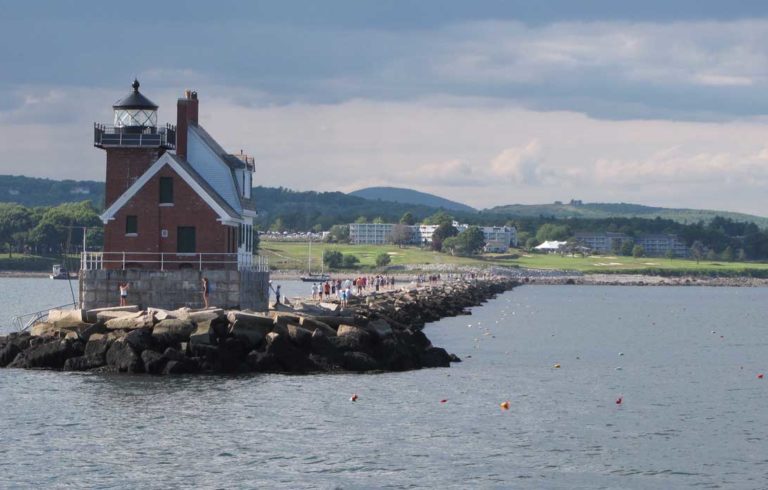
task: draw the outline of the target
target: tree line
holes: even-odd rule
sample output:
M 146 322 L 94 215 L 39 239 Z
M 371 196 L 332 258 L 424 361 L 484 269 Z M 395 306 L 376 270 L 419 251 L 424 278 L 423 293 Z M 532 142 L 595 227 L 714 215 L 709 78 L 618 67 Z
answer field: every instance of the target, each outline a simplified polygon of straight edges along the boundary
M 69 252 L 76 252 L 82 250 L 83 236 L 84 232 L 88 248 L 101 248 L 103 243 L 103 226 L 96 209 L 90 200 L 63 204 L 50 207 L 27 207 L 14 203 L 0 203 L 0 249 L 11 257 L 15 253 L 54 256 Z

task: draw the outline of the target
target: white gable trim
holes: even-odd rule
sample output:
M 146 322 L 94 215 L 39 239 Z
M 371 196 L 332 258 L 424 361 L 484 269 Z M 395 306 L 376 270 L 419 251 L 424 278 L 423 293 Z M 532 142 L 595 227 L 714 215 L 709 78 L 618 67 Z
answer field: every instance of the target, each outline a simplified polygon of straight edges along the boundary
M 217 213 L 220 218 L 216 219 L 224 224 L 233 225 L 239 223 L 240 221 L 229 216 L 226 212 L 197 182 L 192 176 L 167 153 L 165 153 L 110 206 L 100 217 L 104 224 L 114 219 L 115 214 L 133 198 L 144 185 L 166 165 L 170 166 L 204 201 L 207 205 Z

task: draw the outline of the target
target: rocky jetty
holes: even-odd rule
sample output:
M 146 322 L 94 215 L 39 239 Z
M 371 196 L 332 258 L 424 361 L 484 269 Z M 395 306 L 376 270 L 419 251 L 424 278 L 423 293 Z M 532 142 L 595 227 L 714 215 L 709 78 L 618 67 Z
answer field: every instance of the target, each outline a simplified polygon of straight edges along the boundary
M 422 330 L 426 323 L 445 317 L 468 313 L 467 308 L 480 305 L 497 294 L 517 286 L 517 281 L 506 279 L 485 279 L 410 290 L 379 293 L 353 298 L 343 311 L 338 303 L 305 302 L 292 306 L 280 305 L 266 313 L 212 308 L 201 310 L 180 309 L 171 311 L 152 308 L 142 311 L 132 306 L 91 310 L 52 310 L 45 321 L 33 325 L 29 331 L 14 333 L 0 339 L 0 367 L 52 369 L 56 370 L 164 374 L 264 372 L 304 373 L 346 371 L 401 371 L 432 367 L 446 367 L 461 360 L 441 348 L 433 346 Z

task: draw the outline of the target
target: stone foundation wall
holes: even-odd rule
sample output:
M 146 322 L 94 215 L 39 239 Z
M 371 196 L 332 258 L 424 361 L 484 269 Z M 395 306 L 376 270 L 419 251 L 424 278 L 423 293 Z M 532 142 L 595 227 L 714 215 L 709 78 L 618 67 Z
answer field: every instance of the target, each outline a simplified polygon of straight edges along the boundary
M 199 308 L 203 306 L 201 283 L 202 277 L 207 277 L 211 286 L 209 297 L 209 305 L 225 308 L 237 308 L 264 311 L 268 309 L 269 287 L 269 272 L 222 270 L 187 270 L 165 271 L 139 270 L 80 270 L 80 288 L 79 293 L 81 308 L 92 309 L 119 305 L 119 284 L 123 282 L 129 283 L 128 304 L 137 305 L 141 308 L 154 307 L 168 309 L 175 309 L 181 307 Z

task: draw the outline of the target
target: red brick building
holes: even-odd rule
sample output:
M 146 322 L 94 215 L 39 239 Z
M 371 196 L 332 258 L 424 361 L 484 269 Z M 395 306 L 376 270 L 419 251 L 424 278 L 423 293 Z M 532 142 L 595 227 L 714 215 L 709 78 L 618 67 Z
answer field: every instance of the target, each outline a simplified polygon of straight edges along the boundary
M 106 151 L 106 185 L 105 210 L 101 217 L 104 223 L 104 247 L 100 268 L 170 270 L 189 268 L 200 269 L 223 269 L 242 268 L 251 264 L 253 251 L 253 221 L 257 212 L 251 195 L 253 159 L 245 155 L 227 153 L 198 123 L 199 101 L 196 93 L 188 91 L 178 100 L 176 125 L 157 126 L 157 105 L 140 93 L 138 81 L 134 81 L 132 93 L 114 104 L 114 125 L 94 124 L 94 145 Z

